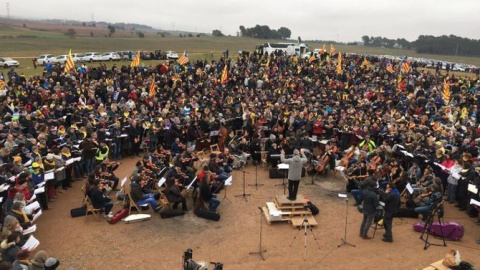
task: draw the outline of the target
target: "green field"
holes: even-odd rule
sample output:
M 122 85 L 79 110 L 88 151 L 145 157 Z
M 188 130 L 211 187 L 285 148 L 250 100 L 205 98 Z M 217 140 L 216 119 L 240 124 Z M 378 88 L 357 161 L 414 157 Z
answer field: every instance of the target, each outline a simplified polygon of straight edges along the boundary
M 20 61 L 21 67 L 17 70 L 27 76 L 41 74 L 42 69 L 33 70 L 31 59 L 43 53 L 51 53 L 56 55 L 68 53 L 71 48 L 73 52 L 81 52 L 94 51 L 98 52 L 130 50 L 134 51 L 141 50 L 149 51 L 160 50 L 174 50 L 180 55 L 187 49 L 191 59 L 207 58 L 212 52 L 216 59 L 228 48 L 231 56 L 235 56 L 237 51 L 242 50 L 253 51 L 256 45 L 267 41 L 258 39 L 234 37 L 198 37 L 184 38 L 169 36 L 163 38 L 158 35 L 150 34 L 144 38 L 130 37 L 94 37 L 80 36 L 73 39 L 67 37 L 61 33 L 56 32 L 36 31 L 26 28 L 10 27 L 6 25 L 0 25 L 0 36 L 11 35 L 24 35 L 33 36 L 37 38 L 0 38 L 1 57 L 12 57 Z M 428 58 L 453 62 L 480 65 L 480 58 L 417 54 L 415 51 L 357 46 L 335 45 L 337 51 L 351 53 L 419 57 Z M 307 42 L 311 49 L 322 47 L 323 43 Z M 150 61 L 146 63 L 155 64 L 159 61 Z

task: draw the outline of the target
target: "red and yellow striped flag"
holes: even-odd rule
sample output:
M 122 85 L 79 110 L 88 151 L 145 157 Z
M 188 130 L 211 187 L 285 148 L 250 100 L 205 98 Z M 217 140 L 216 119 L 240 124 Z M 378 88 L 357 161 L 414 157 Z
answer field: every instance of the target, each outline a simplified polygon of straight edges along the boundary
M 221 83 L 222 85 L 226 84 L 228 76 L 227 65 L 225 65 L 221 76 Z
M 64 72 L 65 73 L 69 72 L 70 70 L 75 68 L 75 65 L 72 57 L 71 50 L 71 48 L 67 57 L 67 59 L 65 63 Z
M 2 91 L 5 87 L 5 81 L 4 80 L 0 80 L 0 89 L 2 89 Z
M 331 43 L 330 50 L 330 55 L 333 55 L 334 51 L 335 53 L 335 48 Z
M 189 53 L 185 50 L 183 55 L 177 60 L 177 63 L 181 64 L 179 65 L 184 65 L 188 63 L 189 61 L 188 54 Z
M 448 81 L 444 80 L 444 84 L 443 99 L 446 105 L 447 104 L 448 104 L 450 100 L 450 85 L 446 82 Z
M 156 88 L 157 86 L 154 78 L 153 77 L 151 84 L 149 88 L 149 95 L 150 97 L 154 97 L 156 94 Z
M 370 63 L 366 58 L 365 56 L 364 59 L 361 65 L 362 66 L 367 67 Z
M 326 51 L 326 46 L 324 43 L 322 47 L 320 50 L 320 55 L 323 55 Z
M 342 74 L 342 57 L 340 51 L 338 54 L 338 59 L 336 71 L 337 71 L 337 74 Z
M 392 64 L 389 62 L 388 61 L 386 68 L 386 70 L 390 73 L 394 73 L 394 70 Z
M 134 67 L 139 67 L 140 63 L 140 52 L 137 52 L 133 59 L 132 60 L 131 65 L 129 66 Z
M 308 63 L 314 62 L 316 60 L 315 53 L 312 52 L 311 55 L 308 60 Z

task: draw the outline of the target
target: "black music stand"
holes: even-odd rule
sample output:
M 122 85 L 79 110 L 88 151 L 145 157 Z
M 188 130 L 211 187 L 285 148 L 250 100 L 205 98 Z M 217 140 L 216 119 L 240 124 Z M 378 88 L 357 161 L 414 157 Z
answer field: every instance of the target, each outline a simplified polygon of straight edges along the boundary
M 258 184 L 258 165 L 259 164 L 255 165 L 255 184 L 249 184 L 249 186 L 255 186 L 256 188 L 256 190 L 258 190 L 258 186 L 262 186 L 265 184 Z
M 246 171 L 242 171 L 243 173 L 243 193 L 239 195 L 235 195 L 235 197 L 244 197 L 246 201 L 248 201 L 247 198 L 247 196 L 251 196 L 251 194 L 246 194 L 245 191 L 246 186 L 245 175 L 248 174 Z
M 282 164 L 278 164 L 277 166 L 279 170 L 283 170 L 284 172 L 284 177 L 282 179 L 282 183 L 274 185 L 274 186 L 278 186 L 283 185 L 284 189 L 284 196 L 286 193 L 286 182 L 285 182 L 287 175 L 287 173 L 289 169 L 289 164 L 281 163 Z
M 258 206 L 258 208 L 260 211 L 260 227 L 259 244 L 259 251 L 257 252 L 251 252 L 248 254 L 253 255 L 259 254 L 262 259 L 262 260 L 266 260 L 265 259 L 263 255 L 264 252 L 267 252 L 267 250 L 262 248 L 262 239 L 263 221 L 263 211 L 261 206 Z
M 340 240 L 342 240 L 342 243 L 337 246 L 337 248 L 341 247 L 345 245 L 349 246 L 356 247 L 355 245 L 348 242 L 347 239 L 347 233 L 348 215 L 348 198 L 346 194 L 339 194 L 340 199 L 341 198 L 345 198 L 346 206 L 345 223 L 344 233 L 344 237 Z

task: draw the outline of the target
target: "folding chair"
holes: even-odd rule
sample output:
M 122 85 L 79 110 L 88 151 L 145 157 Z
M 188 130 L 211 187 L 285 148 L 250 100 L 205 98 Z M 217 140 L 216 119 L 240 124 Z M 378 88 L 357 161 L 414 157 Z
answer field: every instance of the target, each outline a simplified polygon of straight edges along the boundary
M 100 209 L 94 208 L 92 203 L 89 197 L 87 196 L 85 196 L 84 202 L 85 202 L 87 214 L 86 217 L 87 218 L 89 212 L 91 212 L 93 216 L 94 216 L 97 221 L 99 221 L 100 214 L 102 210 L 103 209 Z
M 219 147 L 218 144 L 213 144 L 211 145 L 210 146 L 210 153 L 220 154 L 221 152 Z
M 173 206 L 173 205 L 168 199 L 165 194 L 161 191 L 160 192 L 160 209 L 163 210 L 171 210 Z

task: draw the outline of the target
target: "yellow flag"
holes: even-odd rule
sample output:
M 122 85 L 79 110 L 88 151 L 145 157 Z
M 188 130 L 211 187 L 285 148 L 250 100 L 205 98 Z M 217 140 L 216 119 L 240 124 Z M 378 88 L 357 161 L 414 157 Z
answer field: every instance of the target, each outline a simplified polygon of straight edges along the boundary
M 342 57 L 340 51 L 338 54 L 338 59 L 336 71 L 337 71 L 337 74 L 342 74 Z
M 468 112 L 466 107 L 463 107 L 462 109 L 460 118 L 467 118 L 468 116 Z

